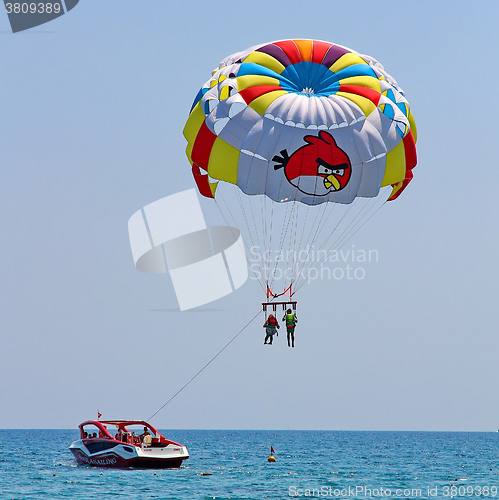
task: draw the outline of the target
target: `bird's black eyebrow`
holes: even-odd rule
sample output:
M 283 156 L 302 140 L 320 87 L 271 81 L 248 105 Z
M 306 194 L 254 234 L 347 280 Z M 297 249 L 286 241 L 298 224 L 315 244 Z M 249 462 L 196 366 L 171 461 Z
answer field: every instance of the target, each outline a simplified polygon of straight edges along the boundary
M 316 161 L 318 165 L 319 165 L 323 166 L 332 170 L 343 169 L 347 169 L 349 164 L 345 163 L 344 163 L 337 165 L 330 164 L 321 158 L 319 156 Z
M 317 164 L 325 167 L 328 168 L 332 169 L 334 167 L 332 166 L 334 165 L 330 164 L 321 158 L 319 156 L 316 160 Z

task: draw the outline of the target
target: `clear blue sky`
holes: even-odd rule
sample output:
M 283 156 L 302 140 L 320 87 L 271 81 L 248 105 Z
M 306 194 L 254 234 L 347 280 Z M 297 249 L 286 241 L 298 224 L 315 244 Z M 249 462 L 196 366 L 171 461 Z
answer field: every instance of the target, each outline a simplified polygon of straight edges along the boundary
M 105 0 L 81 0 L 75 9 L 55 21 L 23 33 L 11 34 L 5 13 L 0 13 L 1 115 L 1 199 L 0 427 L 73 427 L 99 410 L 107 418 L 148 418 L 257 312 L 262 297 L 259 285 L 250 281 L 235 293 L 197 311 L 179 313 L 169 276 L 143 274 L 134 269 L 127 234 L 127 218 L 141 207 L 168 194 L 193 187 L 181 132 L 194 96 L 222 57 L 261 42 L 285 38 L 315 38 L 335 42 L 376 57 L 404 88 L 418 125 L 418 160 L 414 180 L 400 199 L 384 207 L 354 238 L 356 248 L 378 250 L 379 262 L 368 265 L 364 281 L 318 281 L 300 291 L 297 349 L 288 350 L 282 337 L 272 349 L 263 348 L 262 316 L 152 422 L 160 428 L 495 430 L 499 424 L 496 299 L 499 280 L 496 257 L 499 244 L 496 200 L 499 181 L 497 162 L 498 2 L 315 1 L 310 3 L 254 0 L 248 3 Z M 209 223 L 222 223 L 203 200 Z

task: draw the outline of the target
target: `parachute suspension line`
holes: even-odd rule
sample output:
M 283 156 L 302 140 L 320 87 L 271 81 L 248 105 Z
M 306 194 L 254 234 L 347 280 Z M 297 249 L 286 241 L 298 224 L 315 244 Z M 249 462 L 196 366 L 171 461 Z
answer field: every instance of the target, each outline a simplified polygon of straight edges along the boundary
M 249 236 L 252 244 L 254 247 L 255 243 L 253 236 L 253 233 L 250 227 L 248 219 L 246 212 L 245 207 L 241 199 L 240 194 L 237 187 L 236 186 L 235 190 L 237 201 L 239 205 L 244 221 Z
M 273 295 L 271 291 L 273 287 L 274 283 L 275 271 L 275 267 L 273 268 L 272 260 L 273 251 L 272 242 L 273 229 L 274 215 L 274 202 L 271 205 L 271 219 L 270 236 L 269 245 L 266 250 L 264 256 L 266 257 L 268 264 L 268 275 L 266 276 L 267 282 L 267 298 L 271 293 Z M 283 223 L 281 229 L 279 240 L 279 247 L 281 247 L 283 234 L 284 230 L 285 222 L 289 208 L 289 205 L 286 205 L 286 211 Z
M 224 204 L 225 208 L 225 210 L 230 217 L 234 226 L 238 227 L 239 225 L 234 216 L 233 211 L 229 210 L 228 205 L 222 193 L 222 190 L 219 189 L 217 192 L 217 198 L 214 198 L 215 203 L 226 224 L 229 224 L 226 217 L 224 212 L 221 208 L 219 202 L 220 201 Z M 242 234 L 243 239 L 244 241 L 244 237 Z
M 301 248 L 304 233 L 307 226 L 307 222 L 309 213 L 311 207 L 310 205 L 306 205 L 305 214 L 305 219 L 303 225 L 303 231 L 301 231 L 300 240 L 297 248 Z M 295 278 L 293 282 L 297 280 L 298 274 L 295 274 Z M 296 270 L 298 270 L 298 263 L 296 263 Z
M 318 258 L 314 265 L 310 266 L 309 273 L 313 270 L 317 270 L 324 262 L 326 260 L 329 253 L 332 249 L 339 249 L 343 246 L 346 241 L 343 237 L 349 230 L 361 211 L 365 208 L 365 204 L 359 213 L 353 217 L 353 221 L 349 223 L 345 229 L 338 235 L 335 234 L 337 229 L 341 222 L 341 221 L 336 225 L 335 229 L 321 246 L 318 251 L 316 255 L 320 255 L 322 251 L 330 241 L 334 234 L 335 238 L 331 245 L 325 251 L 322 257 Z M 357 206 L 358 204 L 356 199 L 350 206 L 348 210 L 349 212 L 353 207 L 354 202 Z M 300 288 L 304 285 L 305 281 L 304 279 L 300 283 L 297 288 Z M 346 217 L 344 216 L 342 220 Z
M 296 211 L 296 218 L 294 226 L 295 231 L 294 232 L 293 244 L 289 246 L 292 246 L 293 264 L 292 271 L 290 277 L 290 290 L 291 292 L 291 287 L 296 278 L 295 273 L 297 265 L 297 257 L 296 253 L 297 249 L 297 237 L 299 222 L 299 217 L 300 211 L 298 208 Z M 292 291 L 291 294 L 292 296 Z
M 369 213 L 369 210 L 367 210 L 372 203 L 372 199 L 368 199 L 363 206 L 356 215 L 349 226 L 343 231 L 337 240 L 335 244 L 339 249 L 352 237 L 348 235 L 353 235 L 356 231 L 355 229 L 362 221 L 365 215 Z
M 272 290 L 275 281 L 275 277 L 277 269 L 279 265 L 278 257 L 282 256 L 282 251 L 286 237 L 287 236 L 290 224 L 294 211 L 296 204 L 295 200 L 292 202 L 288 202 L 293 205 L 291 206 L 291 210 L 289 210 L 289 204 L 286 208 L 286 212 L 284 220 L 283 228 L 281 229 L 281 233 L 278 251 L 276 255 L 276 260 L 271 278 L 271 284 L 270 289 Z
M 336 243 L 346 229 L 338 236 L 337 233 L 341 228 L 344 221 L 347 228 L 348 228 L 351 223 L 348 222 L 348 218 L 350 214 L 353 210 L 358 204 L 358 199 L 355 199 L 346 209 L 343 214 L 339 219 L 328 236 L 319 248 L 316 255 L 320 255 L 320 253 L 333 238 L 333 243 L 330 249 L 334 247 L 337 248 Z M 309 273 L 312 269 L 316 269 L 323 264 L 324 259 L 319 258 L 315 264 L 310 266 Z M 306 277 L 302 276 L 302 281 L 299 283 L 298 288 L 301 288 L 305 282 L 305 278 Z M 332 216 L 332 212 L 328 215 Z M 327 220 L 329 222 L 329 216 Z
M 343 240 L 338 246 L 339 249 L 354 237 L 357 233 L 371 218 L 375 216 L 377 212 L 381 209 L 388 200 L 386 200 L 375 209 L 371 209 L 366 212 L 365 216 L 363 216 L 363 220 L 360 220 L 355 224 L 356 228 L 350 228 L 350 231 Z M 372 202 L 371 205 L 375 205 Z
M 317 254 L 326 246 L 338 229 L 344 220 L 346 219 L 356 203 L 357 200 L 354 200 L 346 209 L 343 214 L 333 228 L 326 239 L 320 247 Z M 306 281 L 306 278 L 301 274 L 300 280 L 295 289 L 301 288 Z M 316 269 L 319 264 L 323 264 L 320 260 L 314 265 L 310 266 L 309 270 Z M 306 266 L 308 262 L 308 256 L 307 259 L 303 265 L 300 274 L 302 273 Z M 333 213 L 333 210 L 331 210 L 326 220 L 327 223 Z M 322 227 L 320 222 L 318 228 Z
M 372 198 L 367 200 L 362 207 L 358 212 L 351 222 L 338 237 L 334 243 L 335 248 L 342 248 L 346 242 L 350 240 L 353 236 L 360 228 L 364 224 L 361 224 L 365 218 L 370 212 L 369 210 L 370 206 L 375 204 Z
M 235 187 L 235 191 L 236 195 L 244 220 L 248 233 L 250 237 L 252 248 L 257 247 L 259 242 L 255 243 L 256 239 L 258 236 L 258 232 L 254 235 L 248 219 L 244 203 L 243 202 L 239 188 Z M 260 261 L 260 279 L 262 287 L 265 289 L 265 286 L 263 278 L 263 265 Z M 254 224 L 254 217 L 253 219 L 253 226 Z
M 257 223 L 254 213 L 255 230 L 256 228 L 258 234 L 261 234 L 261 240 L 259 248 L 259 253 L 261 257 L 260 266 L 263 270 L 262 276 L 263 276 L 264 285 L 266 288 L 266 293 L 268 296 L 268 292 L 270 277 L 271 266 L 272 244 L 273 214 L 274 212 L 272 203 L 272 211 L 270 219 L 270 230 L 269 232 L 267 217 L 267 195 L 262 196 L 259 196 L 259 200 L 261 219 L 262 220 Z
M 243 326 L 219 351 L 193 376 L 169 399 L 154 413 L 152 415 L 148 420 L 150 420 L 154 417 L 161 411 L 178 395 L 193 381 L 221 354 L 232 342 L 234 342 L 239 335 L 259 316 L 261 311 L 259 310 L 256 315 Z
M 250 196 L 250 204 L 251 214 L 255 231 L 258 241 L 258 253 L 260 257 L 265 248 L 266 243 L 265 238 L 265 223 L 262 224 L 258 215 L 258 204 L 260 207 L 260 216 L 264 215 L 263 214 L 261 194 L 256 196 Z M 264 284 L 268 281 L 266 277 L 268 273 L 267 265 L 262 257 L 260 261 L 261 279 Z M 254 253 L 252 250 L 252 256 Z
M 268 287 L 270 279 L 271 269 L 272 264 L 271 260 L 273 240 L 274 224 L 274 217 L 275 209 L 274 202 L 267 200 L 266 194 L 264 197 L 264 211 L 266 236 L 264 242 L 264 247 L 261 249 L 262 259 L 264 263 L 265 271 L 264 281 L 265 280 L 266 292 L 268 295 Z
M 313 246 L 322 226 L 322 221 L 326 212 L 328 207 L 328 203 L 323 203 L 322 206 L 318 209 L 306 241 L 307 242 L 311 241 L 311 244 L 307 246 L 306 257 L 299 267 L 297 275 L 299 277 L 301 273 L 307 264 L 310 252 Z M 331 210 L 331 213 L 334 208 L 334 204 Z M 312 240 L 311 239 L 312 233 L 314 233 Z M 311 209 L 311 206 L 308 206 L 308 209 Z M 300 243 L 300 249 L 301 247 L 301 241 Z
M 304 221 L 300 219 L 300 215 L 303 220 L 303 212 L 298 206 L 295 228 L 295 232 L 293 246 L 293 267 L 290 286 L 294 284 L 297 278 L 297 272 L 299 261 L 299 250 L 300 248 L 298 240 L 300 230 L 300 236 L 302 236 L 304 231 L 300 229 L 303 227 Z M 306 217 L 308 213 L 308 205 L 304 212 Z
M 284 265 L 289 264 L 290 255 L 293 255 L 293 262 L 297 259 L 295 258 L 296 248 L 296 238 L 298 219 L 300 204 L 294 199 L 292 209 L 288 222 L 288 227 L 286 231 L 290 236 L 286 235 L 288 239 L 287 252 L 284 260 Z M 289 266 L 288 268 L 283 269 L 284 286 L 285 290 L 281 295 L 287 295 L 291 298 L 293 294 L 292 288 L 293 276 L 293 269 L 291 269 L 291 274 L 288 275 Z M 283 247 L 286 240 L 283 241 Z
M 316 241 L 323 229 L 327 224 L 334 213 L 336 215 L 335 204 L 324 203 L 317 212 L 312 229 L 311 230 L 308 239 L 312 242 L 307 247 L 306 256 L 299 268 L 297 282 L 304 280 L 303 271 L 310 266 L 309 262 L 310 252 L 312 251 Z M 336 229 L 345 215 L 339 221 L 329 234 L 333 234 Z M 323 223 L 325 215 L 327 221 Z M 310 239 L 313 231 L 314 234 L 311 240 Z M 329 209 L 328 215 L 326 215 Z
M 267 210 L 267 196 L 263 195 L 260 199 L 260 204 L 261 212 L 263 227 L 263 235 L 264 247 L 260 250 L 264 252 L 267 247 L 268 243 L 267 220 L 266 216 Z M 265 283 L 268 283 L 268 266 L 262 255 L 263 266 L 264 268 L 264 277 Z
M 261 199 L 258 203 L 254 198 L 260 198 L 260 195 L 252 195 L 246 196 L 242 195 L 239 189 L 235 187 L 235 191 L 247 231 L 250 236 L 251 244 L 252 246 L 250 250 L 253 255 L 254 253 L 252 249 L 259 249 L 261 254 L 261 250 L 265 244 L 262 228 L 262 224 L 257 222 L 257 218 L 255 214 L 255 209 L 254 204 L 256 203 L 261 205 Z M 253 266 L 254 262 L 251 264 L 247 256 L 246 259 L 253 273 L 260 283 L 264 292 L 267 281 L 266 276 L 268 273 L 266 269 L 266 264 L 263 258 L 256 262 L 258 269 L 260 275 L 256 277 L 256 272 Z M 265 216 L 264 218 L 263 216 L 264 224 L 266 224 Z M 245 246 L 249 248 L 249 244 Z
M 325 202 L 325 208 L 317 225 L 316 228 L 314 235 L 312 239 L 311 245 L 312 249 L 320 233 L 322 228 L 324 227 L 323 222 L 325 216 L 326 218 L 326 222 L 328 222 L 333 213 L 334 209 L 336 205 L 333 204 L 329 207 Z M 328 208 L 331 208 L 330 209 L 328 215 L 326 216 L 327 211 L 328 213 Z
M 252 219 L 259 250 L 260 249 L 263 248 L 264 241 L 262 241 L 263 237 L 263 231 L 260 229 L 262 225 L 257 223 L 253 207 L 256 196 L 252 195 L 250 196 L 249 197 L 249 201 Z M 260 267 L 261 267 L 263 271 L 263 262 Z
M 273 225 L 274 211 L 274 203 L 271 203 L 270 229 L 269 234 L 269 243 L 267 249 L 271 250 L 272 248 Z M 265 277 L 266 283 L 266 293 L 268 296 L 269 287 L 268 287 L 270 276 L 270 267 L 271 265 L 270 260 L 270 256 L 266 258 L 266 254 L 264 254 L 263 258 L 269 260 L 267 261 L 266 262 L 266 266 L 268 273 Z
M 366 207 L 375 205 L 379 198 L 369 198 L 356 215 L 351 223 L 347 226 L 326 251 L 323 257 L 317 261 L 315 265 L 310 268 L 316 270 L 318 266 L 323 264 L 329 253 L 333 249 L 338 249 L 343 247 L 370 219 L 376 215 L 379 210 L 383 207 L 387 200 L 385 200 L 375 209 L 366 211 Z M 330 236 L 319 249 L 319 252 L 325 247 L 335 232 L 334 229 Z M 302 280 L 296 288 L 300 288 L 305 284 L 305 280 Z M 356 221 L 359 217 L 360 215 L 360 219 Z M 335 226 L 338 227 L 339 223 Z M 362 212 L 365 212 L 362 216 Z
M 281 232 L 279 241 L 279 245 L 276 250 L 275 259 L 275 263 L 273 271 L 271 278 L 272 280 L 272 284 L 274 284 L 276 280 L 276 273 L 279 267 L 280 262 L 288 259 L 282 259 L 283 253 L 290 230 L 291 225 L 294 213 L 296 212 L 296 201 L 289 201 L 286 205 L 286 209 L 284 218 L 282 222 Z
M 217 200 L 216 198 L 215 200 L 215 204 L 225 222 L 226 226 L 230 226 L 230 225 L 226 217 Z M 227 205 L 220 192 L 218 197 L 221 201 L 222 200 L 225 205 L 227 209 L 227 213 L 229 213 L 230 214 L 234 225 L 237 227 L 238 225 L 233 216 L 230 210 L 229 211 Z M 248 265 L 248 266 L 253 273 L 252 268 L 252 267 L 248 258 L 245 252 L 245 258 Z M 248 244 L 242 233 L 240 233 L 242 239 L 245 246 L 248 246 Z M 260 278 L 260 280 L 257 280 L 260 285 L 265 292 L 265 288 L 263 283 Z

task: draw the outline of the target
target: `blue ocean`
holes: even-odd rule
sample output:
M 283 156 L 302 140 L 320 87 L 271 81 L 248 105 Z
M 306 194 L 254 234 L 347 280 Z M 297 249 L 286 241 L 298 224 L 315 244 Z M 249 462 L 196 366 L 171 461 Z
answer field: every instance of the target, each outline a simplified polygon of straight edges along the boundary
M 68 447 L 78 436 L 77 430 L 0 430 L 0 499 L 47 499 L 64 498 L 88 500 L 93 499 L 244 499 L 329 498 L 357 499 L 372 498 L 499 498 L 499 433 L 301 431 L 267 431 L 177 430 L 163 431 L 166 436 L 187 446 L 191 456 L 180 469 L 158 470 L 116 470 L 76 465 Z M 272 445 L 276 463 L 267 462 Z

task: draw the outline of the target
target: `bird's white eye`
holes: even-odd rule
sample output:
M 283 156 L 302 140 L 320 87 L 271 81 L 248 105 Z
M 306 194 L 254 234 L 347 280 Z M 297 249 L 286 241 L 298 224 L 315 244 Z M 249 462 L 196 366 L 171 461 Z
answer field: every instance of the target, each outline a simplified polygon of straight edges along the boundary
M 344 169 L 334 169 L 336 170 L 332 170 L 332 172 L 333 174 L 343 176 L 345 171 Z
M 320 175 L 329 175 L 334 172 L 333 170 L 322 165 L 318 165 L 317 174 Z

